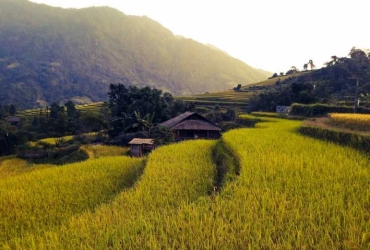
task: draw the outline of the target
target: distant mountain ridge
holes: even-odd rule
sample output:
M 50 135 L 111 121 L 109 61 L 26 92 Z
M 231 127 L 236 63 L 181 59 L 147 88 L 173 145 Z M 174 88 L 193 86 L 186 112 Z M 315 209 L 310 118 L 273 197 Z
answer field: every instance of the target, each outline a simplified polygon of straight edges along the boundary
M 231 57 L 224 53 L 190 39 L 176 37 L 160 24 L 146 17 L 129 16 L 109 7 L 94 7 L 82 9 L 63 9 L 32 3 L 25 0 L 0 0 L 0 86 L 2 90 L 0 94 L 0 103 L 12 103 L 22 107 L 44 106 L 56 101 L 64 101 L 72 99 L 75 103 L 106 100 L 109 83 L 127 82 L 127 78 L 132 84 L 139 86 L 149 85 L 177 95 L 183 95 L 225 90 L 239 83 L 245 85 L 266 79 L 271 73 L 254 69 L 241 61 Z

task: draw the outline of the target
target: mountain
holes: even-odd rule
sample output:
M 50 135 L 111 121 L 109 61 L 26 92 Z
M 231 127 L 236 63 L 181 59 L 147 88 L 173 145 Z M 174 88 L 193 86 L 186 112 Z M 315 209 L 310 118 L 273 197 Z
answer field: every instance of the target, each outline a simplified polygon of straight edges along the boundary
M 149 85 L 177 95 L 184 95 L 224 90 L 234 86 L 238 83 L 245 85 L 265 79 L 272 74 L 253 69 L 241 61 L 231 57 L 224 53 L 192 40 L 176 36 L 160 24 L 147 17 L 128 16 L 114 9 L 106 7 L 95 7 L 80 9 L 63 9 L 29 2 L 25 0 L 0 0 L 0 86 L 2 90 L 0 94 L 0 103 L 16 104 L 20 107 L 44 106 L 56 101 L 62 102 L 70 99 L 76 102 L 85 102 L 106 100 L 109 83 L 129 82 L 138 86 Z

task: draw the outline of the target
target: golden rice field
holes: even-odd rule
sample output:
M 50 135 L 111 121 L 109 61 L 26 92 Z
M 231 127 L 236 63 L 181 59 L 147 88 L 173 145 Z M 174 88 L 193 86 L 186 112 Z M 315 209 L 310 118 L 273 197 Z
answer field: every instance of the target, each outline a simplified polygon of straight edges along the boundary
M 368 155 L 352 149 L 302 136 L 295 132 L 301 122 L 268 118 L 269 122 L 258 124 L 254 129 L 237 129 L 224 134 L 222 140 L 240 162 L 240 175 L 225 184 L 219 192 L 213 192 L 215 172 L 212 156 L 215 141 L 190 141 L 159 148 L 150 154 L 143 175 L 133 188 L 119 193 L 112 202 L 107 202 L 95 209 L 71 217 L 61 225 L 50 229 L 40 224 L 38 229 L 46 232 L 25 235 L 20 239 L 11 239 L 3 242 L 5 249 L 370 249 L 370 164 Z
M 142 172 L 144 164 L 142 159 L 132 159 L 128 157 L 109 157 L 67 165 L 60 167 L 42 169 L 26 174 L 10 177 L 0 181 L 0 243 L 14 238 L 23 237 L 30 233 L 37 235 L 45 230 L 51 229 L 60 225 L 67 220 L 73 215 L 83 212 L 89 209 L 93 209 L 100 204 L 107 202 L 116 194 L 126 188 L 132 186 Z
M 110 247 L 121 249 L 124 243 L 124 249 L 139 248 L 138 241 L 142 242 L 147 240 L 147 244 L 151 244 L 153 235 L 145 234 L 147 230 L 155 228 L 154 222 L 160 221 L 162 217 L 169 216 L 184 204 L 188 204 L 202 197 L 206 197 L 212 192 L 215 169 L 212 162 L 211 149 L 215 145 L 215 141 L 197 141 L 195 142 L 186 142 L 170 146 L 161 147 L 150 155 L 143 176 L 134 189 L 123 192 L 111 203 L 103 205 L 94 212 L 88 212 L 70 219 L 68 223 L 58 230 L 46 232 L 43 237 L 35 235 L 16 240 L 10 241 L 9 248 L 44 249 L 106 249 Z
M 131 148 L 126 147 L 114 146 L 101 145 L 97 144 L 98 145 L 85 145 L 81 146 L 81 149 L 86 151 L 89 156 L 90 159 L 111 156 L 127 155 L 129 153 L 130 149 Z
M 56 143 L 55 138 L 46 138 L 42 139 L 39 141 L 50 144 L 51 145 L 55 145 Z M 68 136 L 66 136 L 62 137 L 62 141 L 66 142 L 72 140 L 74 136 L 70 135 Z
M 281 116 L 283 115 L 275 112 L 253 112 L 251 113 L 253 116 L 264 117 L 272 117 L 279 118 L 277 117 Z
M 35 165 L 37 164 L 28 163 L 27 161 L 14 157 L 16 156 L 11 156 L 9 157 L 0 157 L 0 180 L 11 176 L 19 175 L 24 173 L 28 173 L 32 171 L 37 170 L 43 169 L 51 167 L 56 167 L 56 165 L 46 164 L 41 164 Z
M 346 128 L 353 129 L 369 131 L 370 129 L 370 115 L 368 114 L 354 114 L 334 113 L 329 113 L 328 116 L 332 122 L 336 123 L 338 125 L 342 126 Z

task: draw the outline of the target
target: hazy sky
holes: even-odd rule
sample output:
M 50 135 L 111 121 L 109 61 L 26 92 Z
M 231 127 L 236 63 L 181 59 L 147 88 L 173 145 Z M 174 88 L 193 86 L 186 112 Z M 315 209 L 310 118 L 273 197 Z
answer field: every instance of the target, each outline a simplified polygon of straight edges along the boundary
M 287 71 L 291 66 L 296 66 L 301 69 L 306 62 L 311 58 L 318 68 L 333 55 L 346 56 L 353 46 L 370 49 L 370 32 L 369 28 L 370 20 L 369 10 L 370 0 L 313 0 L 309 1 L 295 0 L 188 0 L 98 0 L 85 1 L 77 0 L 33 0 L 34 2 L 43 3 L 54 6 L 78 8 L 93 6 L 111 6 L 129 15 L 145 15 L 157 21 L 177 35 L 181 35 L 205 43 L 209 43 L 216 46 L 253 67 L 275 72 Z

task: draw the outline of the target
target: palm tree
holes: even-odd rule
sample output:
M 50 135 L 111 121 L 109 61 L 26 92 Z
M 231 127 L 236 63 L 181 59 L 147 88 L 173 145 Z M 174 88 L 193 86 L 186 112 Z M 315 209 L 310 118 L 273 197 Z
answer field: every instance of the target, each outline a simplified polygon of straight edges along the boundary
M 308 63 L 310 66 L 311 70 L 315 69 L 315 67 L 316 67 L 311 59 L 310 59 Z
M 143 131 L 146 131 L 150 133 L 154 126 L 153 121 L 155 113 L 149 114 L 151 113 L 146 114 L 143 118 L 140 116 L 140 112 L 138 112 L 134 111 L 135 119 L 136 119 L 136 123 L 133 124 L 132 127 L 136 127 Z
M 332 56 L 331 57 L 331 61 L 324 63 L 328 66 L 331 66 L 337 64 L 338 63 L 338 59 L 340 59 L 336 56 L 334 55 Z

